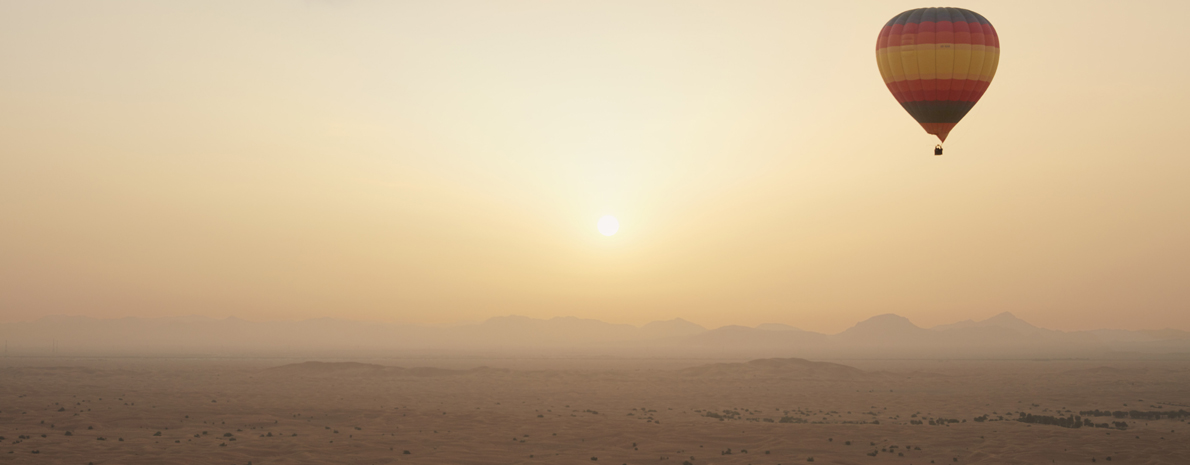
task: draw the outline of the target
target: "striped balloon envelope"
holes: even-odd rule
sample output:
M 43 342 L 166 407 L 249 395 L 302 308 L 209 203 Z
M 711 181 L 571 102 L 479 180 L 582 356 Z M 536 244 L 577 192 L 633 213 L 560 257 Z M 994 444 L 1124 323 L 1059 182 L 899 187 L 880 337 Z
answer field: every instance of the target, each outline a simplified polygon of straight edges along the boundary
M 998 36 L 989 21 L 977 13 L 962 8 L 922 8 L 906 11 L 892 18 L 882 29 L 878 38 L 876 52 L 879 70 L 888 88 L 900 104 L 930 134 L 936 135 L 943 143 L 955 125 L 967 114 L 986 91 L 997 69 L 1000 52 Z

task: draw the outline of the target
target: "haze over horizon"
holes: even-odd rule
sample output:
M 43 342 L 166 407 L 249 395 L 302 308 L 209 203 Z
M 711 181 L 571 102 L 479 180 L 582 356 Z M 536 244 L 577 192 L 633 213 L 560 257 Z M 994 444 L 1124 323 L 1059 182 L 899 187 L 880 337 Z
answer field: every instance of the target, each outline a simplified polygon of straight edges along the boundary
M 981 101 L 950 135 L 945 157 L 930 155 L 935 143 L 888 94 L 872 53 L 878 31 L 891 16 L 922 4 L 904 1 L 810 2 L 494 2 L 451 0 L 438 2 L 251 2 L 37 1 L 0 3 L 0 304 L 0 322 L 32 321 L 55 313 L 105 318 L 195 315 L 275 322 L 321 318 L 425 324 L 480 321 L 496 315 L 568 316 L 635 325 L 678 317 L 710 327 L 779 323 L 833 335 L 870 316 L 894 312 L 925 328 L 1010 312 L 1038 326 L 1061 330 L 1190 328 L 1190 185 L 1185 133 L 1190 62 L 1180 58 L 1190 2 L 1053 2 L 973 0 L 962 5 L 991 19 L 1004 48 L 995 80 Z M 617 229 L 596 229 L 603 216 L 615 216 Z M 1097 40 L 1120 27 L 1144 29 Z
M 503 319 L 522 319 L 532 321 L 547 321 L 568 320 L 594 322 L 611 325 L 625 325 L 639 329 L 655 323 L 681 322 L 711 330 L 733 327 L 739 327 L 774 330 L 794 330 L 830 334 L 838 334 L 863 323 L 889 317 L 903 319 L 919 327 L 927 329 L 951 327 L 968 323 L 989 323 L 999 321 L 1013 321 L 1052 331 L 1088 331 L 1086 330 L 1068 330 L 1036 326 L 1012 312 L 1006 311 L 982 318 L 969 318 L 931 325 L 919 325 L 911 319 L 895 313 L 882 313 L 858 320 L 839 331 L 827 332 L 801 327 L 789 322 L 766 322 L 750 325 L 729 323 L 717 326 L 707 325 L 678 316 L 666 319 L 653 320 L 640 324 L 606 320 L 595 318 L 584 318 L 571 315 L 561 315 L 543 318 L 538 318 L 516 314 L 496 315 L 480 320 L 468 320 L 433 323 L 427 323 L 338 318 L 331 316 L 295 319 L 258 319 L 242 318 L 235 315 L 215 316 L 194 314 L 151 317 L 128 316 L 109 318 L 95 318 L 99 320 L 114 320 L 131 318 L 177 320 L 183 321 L 196 319 L 217 320 L 236 320 L 257 323 L 296 323 L 323 320 L 335 320 L 362 323 L 378 323 L 433 327 L 455 327 L 480 324 Z M 27 323 L 64 318 L 94 318 L 87 315 L 73 314 L 51 314 L 28 320 L 0 321 L 0 323 Z M 1152 331 L 1167 329 L 1186 331 L 1179 328 L 1165 327 L 1163 328 L 1138 328 L 1133 330 Z M 1124 330 L 1121 328 L 1093 328 L 1090 330 Z

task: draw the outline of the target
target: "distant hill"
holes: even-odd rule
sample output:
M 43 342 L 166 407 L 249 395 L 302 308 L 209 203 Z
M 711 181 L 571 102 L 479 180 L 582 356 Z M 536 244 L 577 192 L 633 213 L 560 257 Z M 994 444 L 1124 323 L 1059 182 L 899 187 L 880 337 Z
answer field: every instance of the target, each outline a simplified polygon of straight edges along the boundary
M 893 314 L 883 314 L 865 320 L 835 336 L 837 340 L 853 344 L 863 344 L 868 345 L 892 342 L 913 343 L 920 342 L 932 333 L 928 330 L 918 327 L 906 318 Z
M 874 375 L 847 365 L 825 362 L 817 362 L 796 358 L 771 358 L 753 360 L 742 363 L 720 363 L 708 364 L 682 369 L 670 372 L 684 377 L 749 379 L 756 378 L 843 380 L 850 380 L 870 377 Z M 510 370 L 496 370 L 484 367 L 467 370 L 457 370 L 423 367 L 407 368 L 355 362 L 332 362 L 308 361 L 265 369 L 260 373 L 264 376 L 281 377 L 350 377 L 447 376 L 501 374 L 514 373 Z M 543 373 L 523 371 L 518 373 L 538 376 Z
M 1043 331 L 1052 331 L 1039 328 L 1017 317 L 1009 312 L 1003 312 L 982 321 L 966 320 L 951 324 L 936 326 L 931 329 L 944 331 L 977 328 L 985 328 L 990 327 L 1005 328 L 1021 332 L 1029 333 Z
M 824 334 L 793 329 L 778 331 L 732 325 L 718 328 L 694 335 L 686 339 L 685 344 L 693 346 L 727 349 L 768 349 L 786 347 L 821 345 L 827 343 L 828 337 Z
M 638 329 L 632 325 L 608 323 L 592 319 L 583 319 L 572 317 L 559 317 L 548 319 L 536 319 L 522 316 L 512 315 L 511 316 L 495 317 L 473 326 L 455 327 L 455 331 L 466 338 L 458 343 L 471 345 L 487 343 L 513 347 L 551 345 L 577 345 L 611 343 L 636 339 Z
M 7 345 L 7 356 L 296 356 L 314 358 L 388 357 L 397 354 L 479 357 L 683 357 L 737 359 L 756 358 L 1065 358 L 1078 357 L 1190 359 L 1190 333 L 1178 330 L 1106 330 L 1066 332 L 1040 328 L 1007 312 L 982 320 L 967 320 L 926 329 L 895 313 L 874 316 L 832 336 L 780 324 L 768 324 L 752 327 L 732 325 L 709 329 L 679 318 L 651 322 L 640 327 L 572 317 L 541 319 L 512 315 L 492 318 L 479 323 L 444 327 L 355 321 L 326 318 L 299 321 L 255 322 L 234 318 L 219 319 L 194 317 L 100 319 L 74 316 L 47 317 L 33 322 L 0 323 L 0 337 Z
M 639 329 L 638 334 L 641 339 L 659 339 L 682 338 L 696 335 L 708 331 L 705 327 L 690 322 L 680 318 L 663 321 L 654 321 L 646 324 Z
M 777 323 L 767 323 L 756 326 L 756 328 L 761 330 L 776 331 L 800 331 L 800 329 L 789 325 Z

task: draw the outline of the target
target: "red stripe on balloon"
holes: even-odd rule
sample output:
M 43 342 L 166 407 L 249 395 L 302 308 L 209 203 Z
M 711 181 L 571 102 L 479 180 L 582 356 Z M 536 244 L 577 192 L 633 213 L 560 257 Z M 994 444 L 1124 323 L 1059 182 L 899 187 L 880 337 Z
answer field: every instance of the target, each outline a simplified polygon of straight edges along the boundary
M 950 21 L 940 21 L 935 24 L 935 43 L 954 43 L 954 24 Z
M 954 32 L 953 43 L 958 44 L 971 44 L 971 37 L 969 23 L 963 21 L 953 22 L 953 28 Z
M 936 26 L 934 22 L 922 22 L 918 24 L 917 35 L 915 41 L 916 44 L 931 44 L 935 43 L 935 28 Z
M 934 101 L 938 100 L 937 89 L 937 79 L 921 79 L 921 84 L 924 101 Z

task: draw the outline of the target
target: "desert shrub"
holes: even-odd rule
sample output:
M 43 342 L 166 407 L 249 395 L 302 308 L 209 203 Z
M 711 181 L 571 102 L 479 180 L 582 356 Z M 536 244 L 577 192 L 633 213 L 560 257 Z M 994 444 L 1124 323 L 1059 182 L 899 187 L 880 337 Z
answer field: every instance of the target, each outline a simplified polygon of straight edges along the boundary
M 1109 416 L 1121 419 L 1127 418 L 1149 420 L 1156 420 L 1164 418 L 1173 419 L 1179 419 L 1190 418 L 1190 411 L 1183 410 L 1173 411 L 1141 411 L 1137 410 L 1123 411 L 1096 410 L 1080 411 L 1080 415 L 1097 417 L 1104 416 Z

